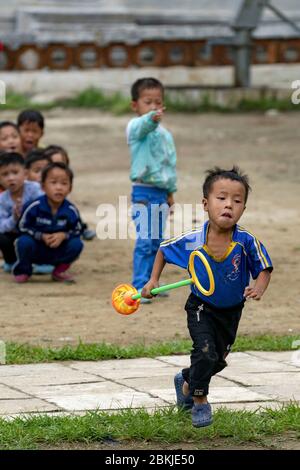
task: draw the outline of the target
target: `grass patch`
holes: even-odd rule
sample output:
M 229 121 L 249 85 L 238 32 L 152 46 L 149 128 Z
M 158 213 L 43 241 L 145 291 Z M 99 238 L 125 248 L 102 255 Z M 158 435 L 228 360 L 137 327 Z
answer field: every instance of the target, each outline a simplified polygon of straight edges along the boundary
M 282 112 L 287 111 L 295 111 L 299 110 L 299 106 L 297 106 L 289 99 L 263 98 L 257 100 L 241 99 L 237 106 L 238 111 L 246 112 L 249 111 L 266 111 L 271 109 L 275 109 Z
M 131 110 L 130 104 L 130 100 L 126 98 L 119 93 L 116 93 L 109 95 L 104 94 L 102 91 L 94 88 L 88 88 L 72 98 L 60 101 L 59 100 L 59 105 L 66 108 L 70 107 L 83 108 L 95 108 L 100 109 L 104 111 L 109 111 L 115 114 L 120 114 L 129 113 Z
M 45 110 L 50 109 L 57 106 L 56 102 L 51 102 L 43 104 L 33 103 L 30 97 L 24 94 L 13 92 L 8 91 L 6 94 L 6 104 L 1 105 L 1 110 L 15 110 L 32 109 Z
M 261 443 L 267 436 L 278 436 L 291 431 L 296 433 L 296 437 L 300 437 L 300 406 L 292 402 L 276 410 L 267 409 L 262 411 L 231 411 L 225 408 L 218 409 L 214 414 L 214 425 L 199 430 L 192 427 L 190 414 L 183 412 L 178 412 L 174 406 L 157 410 L 152 414 L 143 409 L 138 410 L 128 409 L 112 414 L 99 411 L 89 412 L 83 416 L 63 416 L 58 417 L 45 415 L 37 416 L 19 417 L 11 421 L 0 419 L 0 449 L 34 449 L 42 445 L 55 445 L 74 442 L 88 443 L 107 440 L 161 442 L 168 444 L 186 441 L 197 444 L 201 447 L 201 442 L 218 438 L 225 438 L 240 444 L 251 442 Z
M 130 99 L 119 93 L 106 94 L 100 89 L 90 87 L 67 99 L 60 99 L 50 102 L 41 104 L 33 102 L 30 96 L 8 91 L 6 98 L 6 104 L 0 107 L 4 110 L 13 109 L 20 110 L 26 108 L 33 108 L 43 110 L 51 109 L 56 107 L 75 108 L 97 109 L 111 112 L 117 115 L 131 112 Z M 279 111 L 295 111 L 300 110 L 300 106 L 295 106 L 289 98 L 283 99 L 262 96 L 260 99 L 242 99 L 235 104 L 229 105 L 220 105 L 213 102 L 209 95 L 205 93 L 200 101 L 198 100 L 187 99 L 183 96 L 174 98 L 166 90 L 165 101 L 165 105 L 168 111 L 173 112 L 189 113 L 218 112 L 229 113 L 259 111 L 264 112 L 270 109 L 275 109 Z
M 137 344 L 126 346 L 121 346 L 105 343 L 91 344 L 79 342 L 77 345 L 67 345 L 60 348 L 52 348 L 39 346 L 35 346 L 28 344 L 21 344 L 10 342 L 6 343 L 7 364 L 17 364 L 75 360 L 90 361 L 114 359 L 125 359 L 143 357 L 151 357 L 181 354 L 189 354 L 191 349 L 191 340 L 174 340 L 174 341 L 155 343 L 151 345 Z M 278 336 L 265 335 L 261 336 L 242 336 L 238 337 L 232 351 L 281 351 L 292 350 L 292 343 L 300 338 L 297 336 Z

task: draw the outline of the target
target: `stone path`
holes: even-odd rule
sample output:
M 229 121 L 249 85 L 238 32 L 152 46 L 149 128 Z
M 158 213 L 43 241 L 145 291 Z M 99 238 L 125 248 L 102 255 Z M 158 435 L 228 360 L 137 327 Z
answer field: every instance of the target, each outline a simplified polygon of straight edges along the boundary
M 175 393 L 173 385 L 173 377 L 183 367 L 189 365 L 189 356 L 162 356 L 164 357 L 86 362 L 82 361 L 20 365 L 0 365 L 0 416 L 18 416 L 24 413 L 45 413 L 49 414 L 72 413 L 80 414 L 90 410 L 113 410 L 131 407 L 136 408 L 143 407 L 150 410 L 175 404 Z M 260 352 L 231 353 L 228 359 L 229 366 L 212 379 L 209 399 L 214 408 L 225 406 L 231 409 L 242 409 L 253 410 L 263 407 L 278 407 L 291 400 L 300 401 L 300 351 L 276 352 Z

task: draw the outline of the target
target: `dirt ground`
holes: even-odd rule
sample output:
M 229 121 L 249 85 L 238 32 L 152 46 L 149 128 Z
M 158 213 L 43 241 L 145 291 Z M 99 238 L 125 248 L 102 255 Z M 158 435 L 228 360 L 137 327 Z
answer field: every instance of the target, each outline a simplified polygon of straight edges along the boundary
M 299 288 L 300 281 L 299 258 L 300 251 L 299 232 L 300 161 L 299 154 L 299 114 L 295 113 L 274 115 L 251 114 L 245 115 L 228 115 L 224 114 L 190 115 L 180 114 L 166 115 L 164 123 L 173 133 L 177 145 L 179 188 L 175 201 L 182 204 L 201 202 L 201 188 L 205 170 L 215 165 L 228 167 L 237 162 L 250 177 L 253 190 L 240 223 L 255 234 L 267 246 L 275 267 L 269 289 L 261 302 L 249 302 L 245 307 L 239 330 L 243 334 L 300 334 L 299 309 L 300 305 Z M 87 244 L 81 257 L 73 268 L 77 281 L 75 285 L 62 285 L 52 282 L 49 276 L 33 276 L 27 285 L 15 285 L 10 276 L 0 272 L 1 294 L 0 339 L 8 341 L 54 346 L 77 343 L 79 339 L 85 342 L 109 342 L 123 345 L 141 342 L 148 343 L 177 338 L 188 338 L 185 314 L 183 308 L 189 288 L 173 290 L 169 298 L 155 299 L 151 305 L 144 305 L 133 315 L 127 317 L 117 314 L 111 307 L 110 298 L 113 288 L 120 283 L 131 281 L 131 264 L 134 241 L 130 239 L 104 240 L 95 239 Z M 56 109 L 46 113 L 46 130 L 43 144 L 61 144 L 68 149 L 75 174 L 74 190 L 70 198 L 79 206 L 83 219 L 95 228 L 101 219 L 95 215 L 97 207 L 104 203 L 117 205 L 119 195 L 130 196 L 129 159 L 124 130 L 130 116 L 116 117 L 106 113 L 89 110 L 68 110 Z M 175 267 L 169 266 L 162 279 L 162 283 L 173 282 L 188 277 L 186 273 Z M 15 112 L 6 112 L 1 118 L 15 118 Z M 201 222 L 201 212 L 195 218 Z
M 140 450 L 144 451 L 155 450 L 170 450 L 171 454 L 183 450 L 235 450 L 300 450 L 300 445 L 298 437 L 292 433 L 286 433 L 279 436 L 265 437 L 261 443 L 252 442 L 242 443 L 237 443 L 229 438 L 215 438 L 211 440 L 199 437 L 199 442 L 180 442 L 175 444 L 141 441 L 116 441 L 110 440 L 105 442 L 101 441 L 88 443 L 77 442 L 71 443 L 64 443 L 58 446 L 53 445 L 39 446 L 39 450 L 86 450 L 109 451 L 113 452 L 119 450 Z

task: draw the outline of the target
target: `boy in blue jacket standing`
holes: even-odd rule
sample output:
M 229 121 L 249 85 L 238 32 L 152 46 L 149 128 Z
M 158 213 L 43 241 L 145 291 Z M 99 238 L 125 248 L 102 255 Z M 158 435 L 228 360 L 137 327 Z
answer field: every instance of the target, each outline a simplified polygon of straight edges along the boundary
M 160 124 L 164 110 L 164 89 L 162 83 L 154 78 L 143 78 L 136 81 L 131 87 L 132 105 L 133 111 L 137 114 L 136 118 L 131 119 L 127 127 L 127 138 L 131 156 L 131 169 L 130 178 L 133 184 L 132 189 L 133 217 L 136 227 L 137 235 L 133 259 L 133 278 L 132 283 L 136 289 L 141 290 L 150 277 L 155 257 L 163 237 L 164 228 L 169 209 L 174 203 L 173 194 L 176 190 L 176 148 L 171 133 Z M 150 299 L 142 299 L 142 303 L 150 303 Z
M 75 206 L 66 199 L 72 188 L 73 174 L 70 168 L 62 163 L 50 163 L 42 172 L 42 189 L 46 193 L 25 207 L 21 216 L 18 227 L 21 235 L 15 242 L 17 257 L 17 261 L 13 268 L 15 282 L 22 283 L 27 282 L 32 273 L 32 263 L 55 265 L 52 275 L 52 280 L 63 282 L 73 282 L 73 278 L 67 271 L 72 263 L 78 258 L 83 248 L 83 244 L 80 239 L 81 229 L 79 214 Z

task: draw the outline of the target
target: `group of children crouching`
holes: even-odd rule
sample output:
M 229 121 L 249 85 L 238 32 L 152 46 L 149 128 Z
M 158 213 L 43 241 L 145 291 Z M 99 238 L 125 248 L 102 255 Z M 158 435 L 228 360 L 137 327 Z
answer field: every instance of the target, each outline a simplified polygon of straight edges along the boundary
M 70 266 L 79 256 L 83 248 L 82 238 L 89 241 L 94 238 L 95 232 L 89 229 L 82 221 L 78 210 L 67 198 L 72 189 L 73 173 L 69 165 L 69 158 L 65 149 L 56 145 L 51 145 L 45 148 L 41 148 L 39 143 L 44 131 L 44 116 L 37 110 L 25 110 L 18 115 L 17 124 L 10 121 L 0 121 L 0 248 L 4 261 L 3 268 L 5 272 L 12 272 L 15 282 L 22 283 L 28 281 L 32 273 L 41 274 L 51 274 L 53 280 L 64 282 L 74 282 L 73 277 L 68 270 Z

